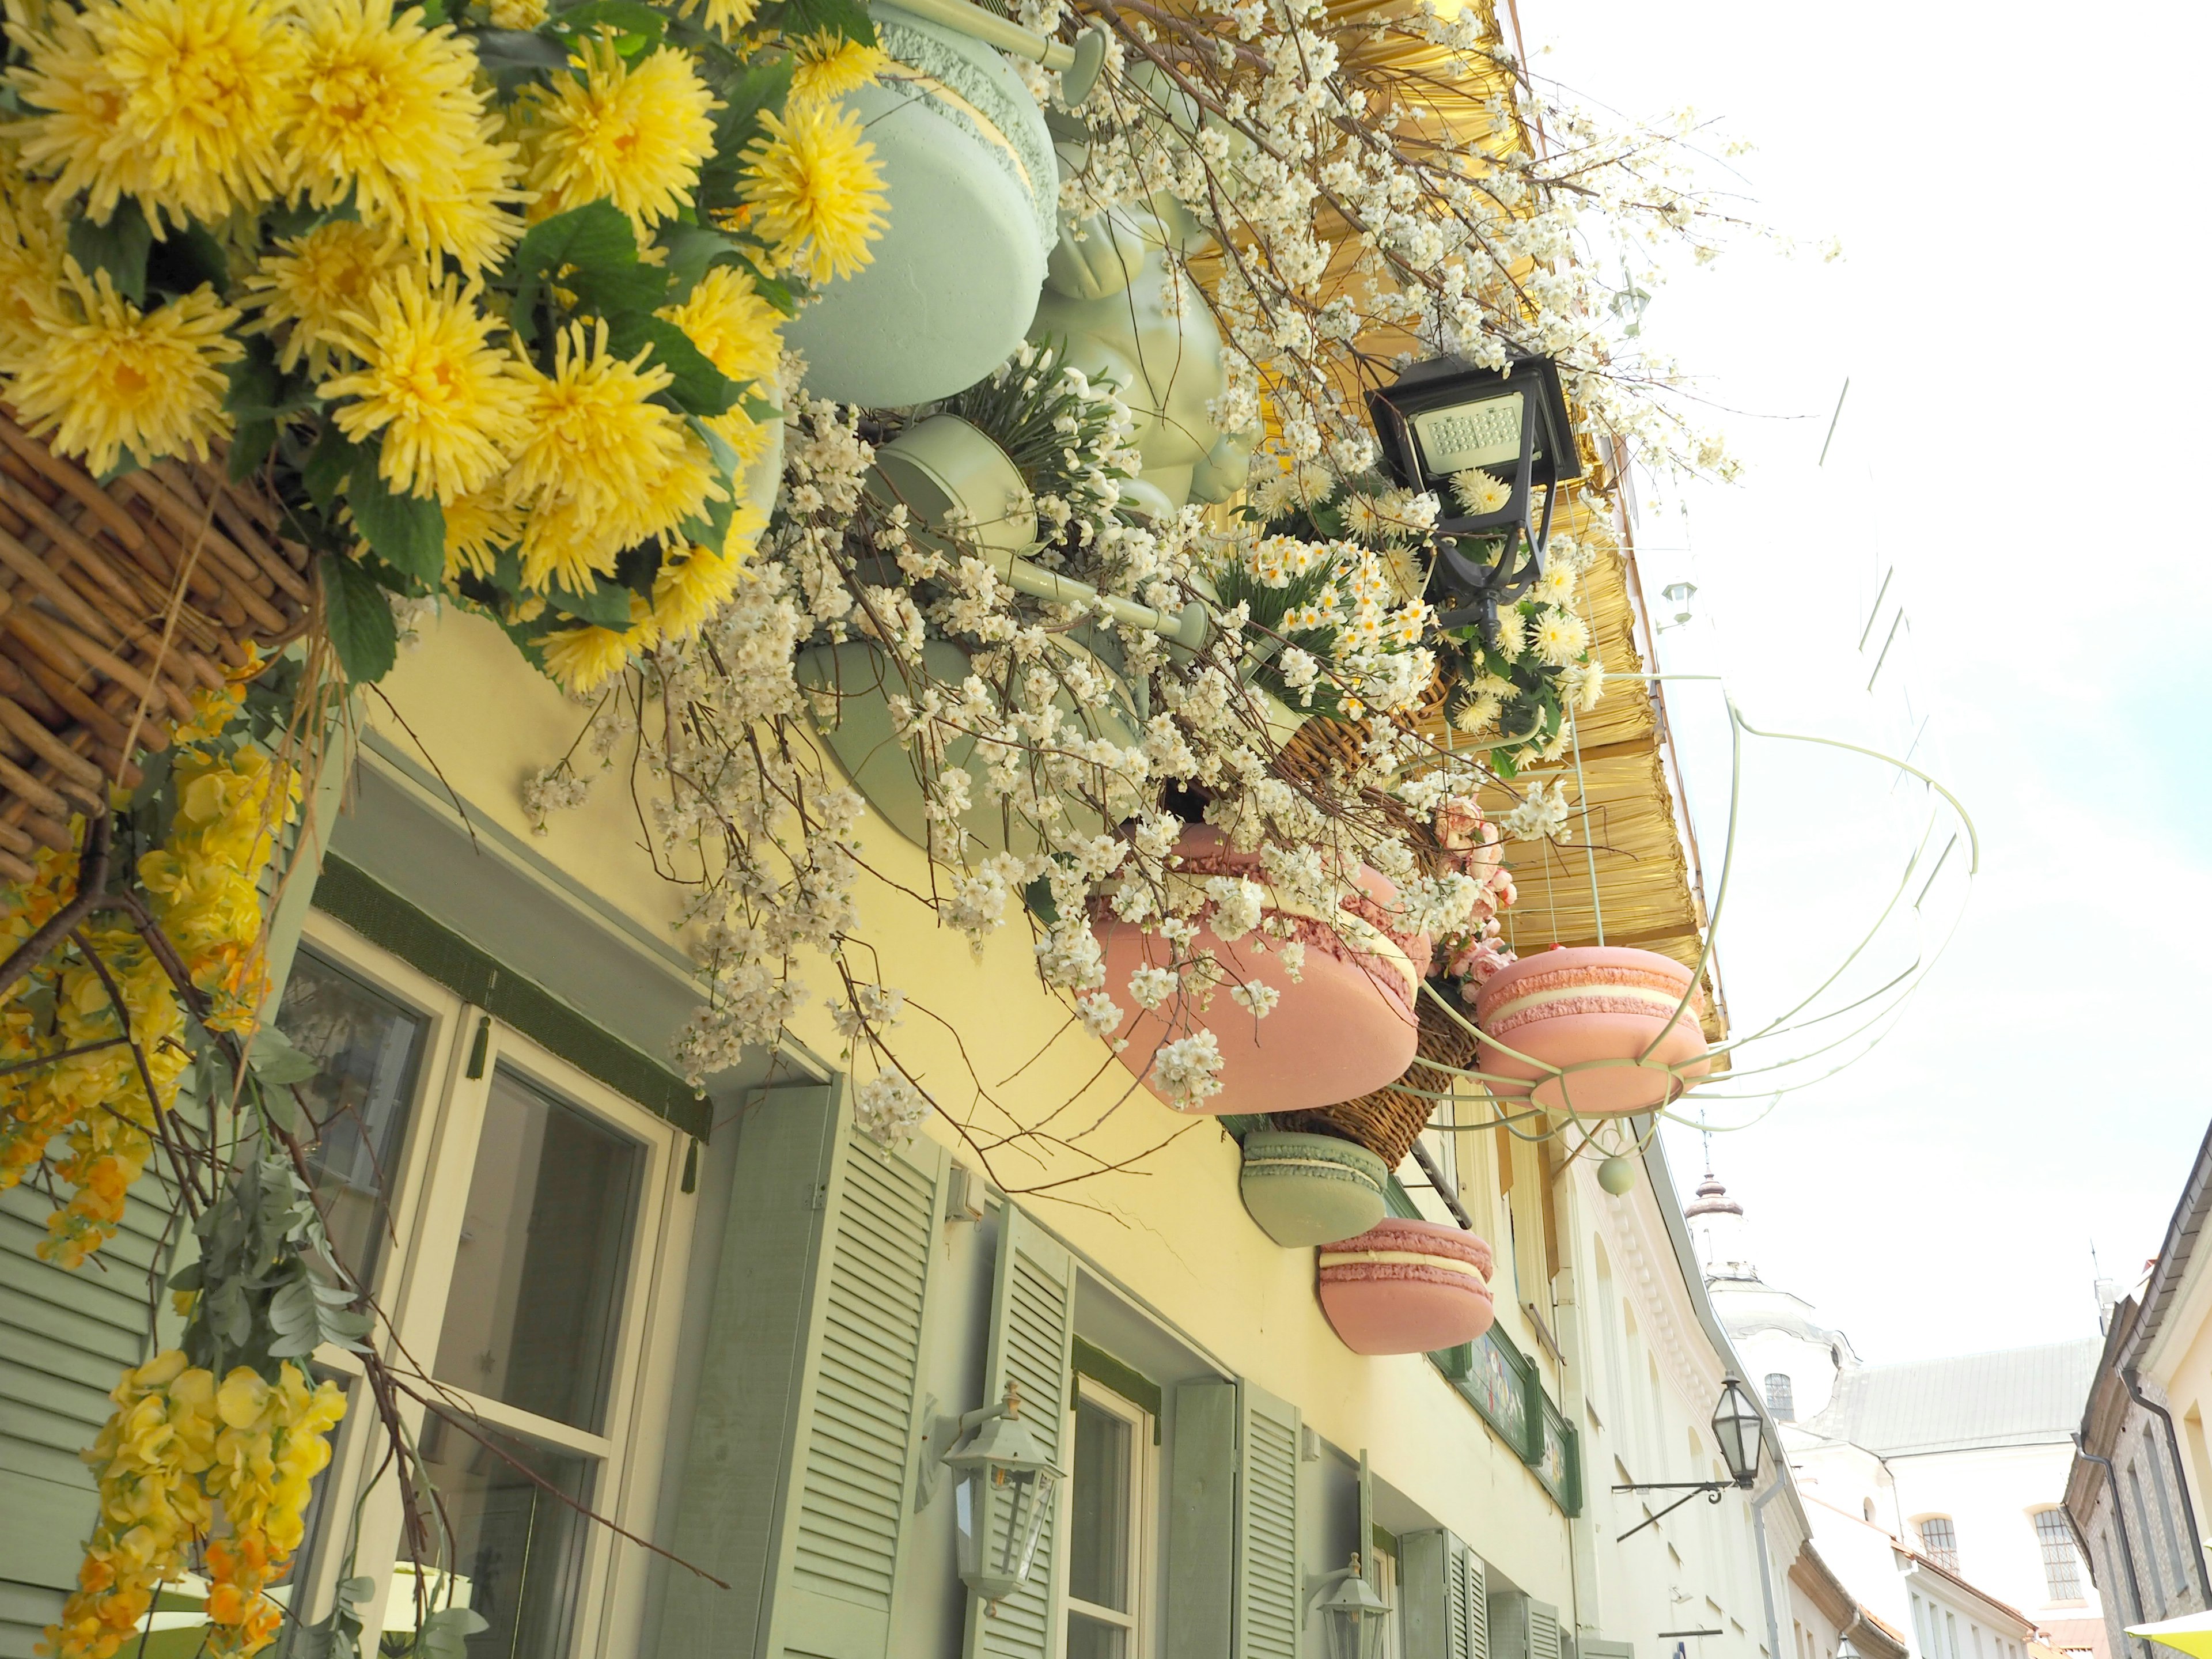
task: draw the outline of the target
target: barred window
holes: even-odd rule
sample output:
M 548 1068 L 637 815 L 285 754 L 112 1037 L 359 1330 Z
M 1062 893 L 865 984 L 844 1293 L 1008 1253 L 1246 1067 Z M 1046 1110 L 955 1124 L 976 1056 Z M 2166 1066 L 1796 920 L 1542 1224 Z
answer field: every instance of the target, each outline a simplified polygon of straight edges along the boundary
M 2037 1512 L 2033 1517 L 2042 1557 L 2049 1598 L 2055 1602 L 2082 1600 L 2079 1559 L 2072 1535 L 2062 1510 L 2051 1509 Z
M 1952 1518 L 1945 1516 L 1932 1516 L 1922 1519 L 1917 1524 L 1923 1553 L 1938 1565 L 1954 1573 L 1960 1570 L 1956 1534 Z

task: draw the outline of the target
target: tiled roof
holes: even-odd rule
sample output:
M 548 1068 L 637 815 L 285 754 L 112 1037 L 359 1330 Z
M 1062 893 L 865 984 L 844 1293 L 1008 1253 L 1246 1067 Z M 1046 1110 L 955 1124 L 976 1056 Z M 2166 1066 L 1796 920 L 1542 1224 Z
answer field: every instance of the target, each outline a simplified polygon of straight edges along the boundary
M 1848 1441 L 1884 1455 L 1979 1447 L 2066 1442 L 2080 1421 L 2101 1346 L 2094 1338 L 2038 1346 L 1850 1370 L 1839 1374 L 1830 1405 L 1804 1427 L 1826 1438 Z

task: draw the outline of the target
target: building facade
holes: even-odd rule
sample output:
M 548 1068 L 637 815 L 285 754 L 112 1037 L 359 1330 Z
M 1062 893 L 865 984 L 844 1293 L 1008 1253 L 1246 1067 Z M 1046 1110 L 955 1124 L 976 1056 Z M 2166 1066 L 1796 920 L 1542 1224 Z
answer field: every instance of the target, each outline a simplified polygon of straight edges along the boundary
M 1893 1364 L 1869 1364 L 1801 1297 L 1763 1282 L 1752 1259 L 1742 1206 L 1710 1172 L 1687 1209 L 1714 1304 L 1778 1425 L 1823 1550 L 1849 1583 L 1872 1571 L 1881 1586 L 1899 1572 L 1911 1581 L 1902 1602 L 1887 1601 L 1870 1585 L 1865 1597 L 1877 1611 L 1910 1621 L 1916 1607 L 1936 1607 L 1997 1639 L 2005 1620 L 2016 1617 L 2063 1650 L 2106 1653 L 2103 1610 L 2066 1519 L 2063 1504 L 2075 1418 L 2096 1356 L 2094 1340 Z M 1981 1601 L 1971 1607 L 1942 1603 L 1954 1579 Z
M 2151 1654 L 2151 1644 L 2123 1634 L 2128 1626 L 2153 1623 L 2212 1607 L 2212 1573 L 2209 1573 L 2203 1518 L 2212 1487 L 2203 1423 L 2212 1405 L 2212 1274 L 2205 1272 L 2197 1237 L 2212 1207 L 2212 1137 L 2197 1155 L 2160 1249 L 2134 1291 L 2114 1302 L 2079 1426 L 2065 1502 L 2104 1599 L 2111 1651 Z

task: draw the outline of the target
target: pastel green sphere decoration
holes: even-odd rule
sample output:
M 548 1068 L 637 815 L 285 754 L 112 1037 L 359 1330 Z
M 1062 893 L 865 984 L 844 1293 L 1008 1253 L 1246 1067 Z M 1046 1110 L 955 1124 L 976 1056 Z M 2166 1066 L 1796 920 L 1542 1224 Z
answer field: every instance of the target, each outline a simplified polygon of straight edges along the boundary
M 1598 1166 L 1597 1180 L 1603 1191 L 1616 1196 L 1624 1195 L 1633 1189 L 1637 1182 L 1637 1160 L 1625 1155 L 1616 1155 L 1604 1159 Z

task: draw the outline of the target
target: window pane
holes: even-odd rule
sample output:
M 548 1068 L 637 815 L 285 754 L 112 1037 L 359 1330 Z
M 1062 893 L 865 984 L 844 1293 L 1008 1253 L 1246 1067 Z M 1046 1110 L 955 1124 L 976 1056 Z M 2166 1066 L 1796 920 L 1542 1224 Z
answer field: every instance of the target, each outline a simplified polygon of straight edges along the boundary
M 309 1156 L 332 1248 L 342 1265 L 371 1285 L 389 1230 L 389 1182 L 397 1178 L 428 1020 L 304 947 L 291 970 L 277 1018 L 279 1030 L 321 1067 L 318 1076 L 300 1086 L 315 1132 Z
M 1077 1407 L 1068 1588 L 1071 1596 L 1093 1605 L 1127 1613 L 1130 1606 L 1128 1575 L 1131 1509 L 1132 1432 L 1129 1422 L 1084 1399 Z
M 2062 1512 L 2054 1509 L 2038 1512 L 2034 1518 L 2051 1601 L 2081 1600 L 2078 1559 L 2069 1529 Z
M 1960 1570 L 1956 1534 L 1953 1521 L 1946 1516 L 1932 1516 L 1921 1521 L 1919 1529 L 1923 1553 L 1938 1565 L 1954 1572 Z
M 433 1414 L 427 1419 L 420 1443 L 424 1463 L 452 1529 L 452 1583 L 427 1574 L 421 1581 L 434 1605 L 468 1606 L 487 1620 L 489 1628 L 467 1639 L 470 1659 L 557 1659 L 568 1650 L 580 1580 L 586 1523 L 573 1504 L 591 1502 L 593 1461 L 478 1428 L 497 1451 Z M 404 1632 L 416 1627 L 415 1573 L 404 1563 L 393 1577 L 386 1606 L 384 1653 L 412 1651 Z M 524 1465 L 552 1488 L 550 1492 L 507 1459 Z
M 1764 1392 L 1770 1413 L 1778 1421 L 1794 1421 L 1794 1395 L 1792 1380 L 1787 1373 L 1768 1373 L 1764 1380 Z
M 1127 1632 L 1078 1613 L 1070 1612 L 1066 1659 L 1127 1659 Z
M 500 1070 L 490 1086 L 434 1370 L 443 1382 L 593 1432 L 600 1430 L 643 1154 L 641 1146 Z

